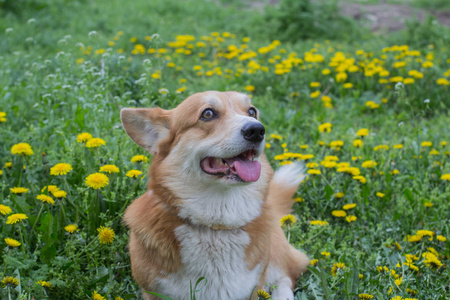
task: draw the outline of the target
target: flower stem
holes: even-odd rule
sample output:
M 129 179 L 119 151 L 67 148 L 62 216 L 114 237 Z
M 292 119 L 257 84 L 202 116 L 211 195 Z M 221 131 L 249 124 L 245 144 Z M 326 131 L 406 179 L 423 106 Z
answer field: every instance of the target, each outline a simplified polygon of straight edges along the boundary
M 66 176 L 64 176 L 64 181 L 66 190 L 67 190 L 69 195 L 71 195 L 71 191 L 69 185 L 68 185 Z
M 44 207 L 44 203 L 43 203 L 39 211 L 36 219 L 33 225 L 31 230 L 31 234 L 32 234 L 35 227 L 38 221 Z
M 22 244 L 22 248 L 24 255 L 25 260 L 27 257 L 26 252 L 24 246 L 24 241 L 22 233 L 21 227 L 19 224 L 19 232 Z
M 7 256 L 5 262 L 4 269 L 3 273 L 2 278 L 5 277 L 6 273 L 7 265 L 9 259 L 10 251 L 9 247 L 8 246 L 8 251 Z

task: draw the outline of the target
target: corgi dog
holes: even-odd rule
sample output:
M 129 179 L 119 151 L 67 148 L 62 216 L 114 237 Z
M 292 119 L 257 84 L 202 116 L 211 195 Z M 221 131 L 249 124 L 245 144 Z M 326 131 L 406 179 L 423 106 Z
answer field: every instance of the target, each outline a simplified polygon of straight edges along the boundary
M 130 231 L 129 249 L 133 276 L 144 291 L 149 291 L 168 296 L 175 300 L 189 299 L 190 284 L 202 277 L 206 277 L 207 283 L 196 295 L 197 300 L 224 300 L 257 299 L 256 292 L 260 288 L 272 293 L 274 300 L 294 299 L 293 288 L 300 275 L 306 271 L 309 264 L 309 258 L 289 244 L 280 225 L 280 218 L 290 212 L 294 202 L 292 198 L 303 178 L 302 167 L 298 164 L 290 164 L 282 167 L 274 173 L 264 154 L 265 142 L 265 129 L 259 120 L 259 113 L 247 95 L 236 92 L 209 91 L 192 95 L 171 111 L 159 108 L 141 109 L 124 108 L 120 111 L 123 128 L 133 141 L 154 155 L 149 172 L 148 190 L 128 207 L 123 218 Z M 147 293 L 143 293 L 144 299 L 160 299 Z

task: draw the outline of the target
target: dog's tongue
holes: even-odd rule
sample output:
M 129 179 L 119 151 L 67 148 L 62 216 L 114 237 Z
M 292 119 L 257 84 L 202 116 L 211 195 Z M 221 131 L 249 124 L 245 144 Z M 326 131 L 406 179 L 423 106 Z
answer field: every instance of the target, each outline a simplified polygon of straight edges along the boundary
M 230 167 L 231 174 L 237 174 L 243 181 L 250 182 L 254 182 L 258 180 L 260 176 L 261 172 L 261 164 L 257 161 L 253 161 L 240 157 L 236 157 L 234 158 L 226 159 L 226 161 Z

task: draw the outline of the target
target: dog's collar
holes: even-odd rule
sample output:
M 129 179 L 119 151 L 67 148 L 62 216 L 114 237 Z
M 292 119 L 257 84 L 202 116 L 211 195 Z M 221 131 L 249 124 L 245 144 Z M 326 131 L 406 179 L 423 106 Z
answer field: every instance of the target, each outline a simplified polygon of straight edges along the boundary
M 206 227 L 216 231 L 225 230 L 230 230 L 241 229 L 245 226 L 229 226 L 218 224 L 209 225 L 203 224 L 195 224 L 190 221 L 191 220 L 185 219 L 184 220 L 185 223 L 195 227 L 198 226 Z

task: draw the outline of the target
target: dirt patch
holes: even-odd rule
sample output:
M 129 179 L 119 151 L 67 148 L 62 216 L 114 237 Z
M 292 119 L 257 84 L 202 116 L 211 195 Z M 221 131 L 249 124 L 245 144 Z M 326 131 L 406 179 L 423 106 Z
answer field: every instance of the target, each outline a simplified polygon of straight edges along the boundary
M 369 27 L 374 32 L 387 32 L 397 31 L 405 28 L 406 21 L 412 18 L 416 18 L 422 22 L 425 20 L 428 14 L 435 16 L 438 22 L 443 25 L 450 27 L 450 11 L 433 11 L 412 7 L 407 4 L 401 5 L 381 3 L 377 4 L 365 4 L 353 3 L 345 1 L 340 1 L 339 5 L 341 13 L 345 16 L 352 18 L 364 25 Z M 268 0 L 264 1 L 250 1 L 249 3 L 251 7 L 262 10 L 265 4 L 274 5 L 279 4 L 279 0 Z
M 373 32 L 391 31 L 389 32 L 400 30 L 405 28 L 406 21 L 412 18 L 416 18 L 422 22 L 428 14 L 434 15 L 439 23 L 450 27 L 450 12 L 436 12 L 415 8 L 408 5 L 378 4 L 358 4 L 356 3 L 340 2 L 341 13 L 345 16 L 351 17 L 370 27 Z

